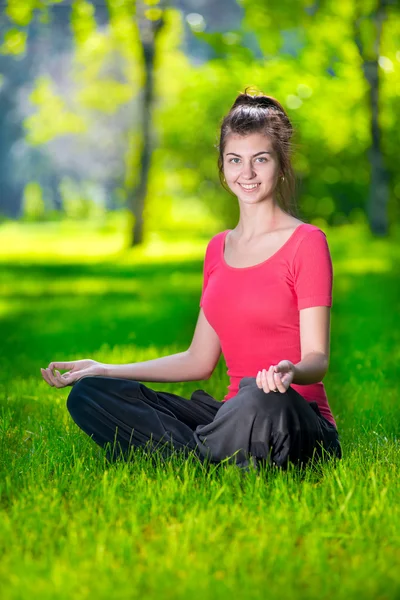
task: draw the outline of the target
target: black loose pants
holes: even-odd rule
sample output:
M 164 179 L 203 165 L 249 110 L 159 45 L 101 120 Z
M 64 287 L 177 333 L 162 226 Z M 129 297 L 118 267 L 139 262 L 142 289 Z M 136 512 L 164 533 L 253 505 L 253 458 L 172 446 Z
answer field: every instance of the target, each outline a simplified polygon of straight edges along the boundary
M 136 380 L 97 377 L 83 377 L 75 383 L 67 399 L 67 407 L 75 423 L 98 444 L 106 449 L 109 461 L 132 453 L 132 446 L 160 451 L 162 456 L 168 456 L 172 451 L 193 452 L 202 461 L 221 462 L 224 458 L 247 470 L 250 461 L 256 469 L 260 460 L 286 469 L 289 461 L 303 467 L 312 459 L 342 458 L 342 453 L 337 429 L 320 412 L 316 402 L 308 402 L 290 386 L 285 393 L 275 392 L 266 393 L 257 386 L 255 377 L 245 377 L 240 381 L 238 393 L 226 402 L 219 402 L 201 388 L 192 393 L 190 400 L 169 392 L 156 391 Z

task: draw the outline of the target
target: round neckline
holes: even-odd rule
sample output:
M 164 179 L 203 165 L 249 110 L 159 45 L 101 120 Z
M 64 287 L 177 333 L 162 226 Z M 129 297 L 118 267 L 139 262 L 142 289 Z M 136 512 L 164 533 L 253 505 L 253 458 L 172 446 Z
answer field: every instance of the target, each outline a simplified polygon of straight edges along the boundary
M 263 261 L 254 265 L 251 265 L 247 267 L 234 267 L 228 264 L 225 259 L 224 255 L 225 247 L 225 242 L 227 235 L 231 230 L 225 230 L 222 235 L 221 254 L 221 260 L 224 266 L 229 269 L 236 271 L 244 271 L 253 269 L 263 265 L 267 263 L 277 256 L 289 243 L 294 237 L 297 231 L 308 223 L 302 223 L 297 226 L 289 237 L 279 249 L 273 254 L 270 257 Z

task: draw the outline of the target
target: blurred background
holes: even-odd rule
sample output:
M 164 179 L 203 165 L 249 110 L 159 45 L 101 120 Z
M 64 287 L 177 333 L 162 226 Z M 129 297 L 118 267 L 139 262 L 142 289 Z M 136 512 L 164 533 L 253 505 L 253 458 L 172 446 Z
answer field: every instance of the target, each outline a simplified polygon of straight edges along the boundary
M 0 216 L 2 222 L 55 223 L 62 221 L 77 224 L 101 223 L 123 233 L 122 246 L 139 245 L 154 232 L 189 230 L 212 231 L 235 226 L 238 215 L 237 201 L 220 187 L 216 167 L 218 126 L 239 92 L 249 85 L 277 98 L 287 110 L 295 128 L 293 161 L 298 181 L 298 201 L 302 218 L 323 226 L 364 223 L 378 236 L 388 235 L 391 225 L 399 220 L 400 178 L 399 160 L 400 136 L 400 12 L 398 2 L 387 0 L 356 1 L 264 0 L 90 0 L 65 1 L 11 0 L 1 4 L 0 89 Z

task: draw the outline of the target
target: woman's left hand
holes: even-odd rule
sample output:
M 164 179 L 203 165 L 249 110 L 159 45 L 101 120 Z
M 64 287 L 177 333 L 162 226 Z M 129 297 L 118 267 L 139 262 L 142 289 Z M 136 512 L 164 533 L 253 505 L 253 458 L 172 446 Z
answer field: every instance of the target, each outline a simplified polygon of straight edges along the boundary
M 290 360 L 282 360 L 276 365 L 271 365 L 268 370 L 264 369 L 258 372 L 256 379 L 257 386 L 266 393 L 273 391 L 278 391 L 282 393 L 285 393 L 292 382 L 295 374 L 295 366 Z

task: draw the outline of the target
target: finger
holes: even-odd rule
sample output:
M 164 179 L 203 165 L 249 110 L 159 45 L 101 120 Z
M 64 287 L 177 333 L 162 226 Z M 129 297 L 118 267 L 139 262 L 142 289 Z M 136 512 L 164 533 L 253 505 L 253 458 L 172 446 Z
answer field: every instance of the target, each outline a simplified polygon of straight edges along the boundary
M 43 379 L 45 380 L 47 384 L 53 387 L 53 383 L 51 382 L 49 378 L 46 370 L 42 368 L 41 367 L 41 371 Z
M 63 385 L 60 380 L 60 375 L 59 371 L 55 370 L 52 373 L 52 379 L 54 383 L 55 387 L 59 388 L 63 386 Z
M 279 391 L 285 393 L 288 387 L 289 387 L 287 381 L 287 373 L 283 373 L 281 372 L 285 369 L 285 365 L 283 363 L 286 361 L 282 361 L 277 365 L 275 365 L 274 370 L 274 378 L 275 384 Z
M 256 377 L 256 382 L 257 386 L 261 389 L 262 388 L 261 377 L 261 373 L 259 370 Z
M 88 368 L 75 372 L 71 372 L 71 374 L 67 377 L 68 385 L 71 385 L 75 383 L 84 377 L 91 376 L 92 374 L 91 370 L 92 369 Z
M 67 386 L 65 381 L 62 377 L 61 373 L 57 370 L 55 370 L 55 376 L 54 376 L 57 383 L 57 387 L 59 388 Z
M 74 365 L 74 361 L 60 362 L 54 361 L 50 363 L 48 367 L 53 372 L 54 369 L 61 369 L 63 370 L 68 369 Z
M 67 373 L 61 375 L 64 387 L 65 386 L 73 385 L 82 375 L 69 372 Z
M 270 391 L 275 391 L 276 387 L 276 385 L 274 379 L 274 365 L 271 365 L 268 370 L 267 373 L 267 378 L 268 386 Z
M 275 387 L 281 392 L 285 392 L 286 390 L 286 388 L 283 383 L 281 373 L 278 372 L 278 373 L 274 371 L 273 375 L 274 377 Z
M 54 387 L 54 385 L 55 385 L 52 377 L 52 373 L 50 372 L 48 368 L 47 367 L 44 371 L 44 376 L 45 374 L 46 379 L 51 386 Z
M 48 368 L 47 367 L 46 372 L 47 376 L 49 380 L 53 386 L 57 387 L 55 378 L 53 372 Z
M 270 391 L 267 380 L 267 374 L 266 369 L 263 369 L 262 372 L 262 379 L 261 377 L 262 385 L 263 389 L 265 393 L 269 393 Z
M 272 371 L 272 373 L 274 384 L 274 391 L 283 393 L 286 392 L 287 387 L 286 389 L 285 383 L 284 383 L 282 374 L 279 370 L 279 369 L 278 365 L 275 365 Z

